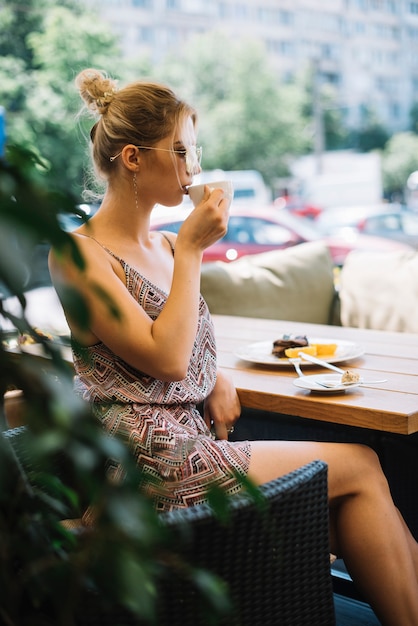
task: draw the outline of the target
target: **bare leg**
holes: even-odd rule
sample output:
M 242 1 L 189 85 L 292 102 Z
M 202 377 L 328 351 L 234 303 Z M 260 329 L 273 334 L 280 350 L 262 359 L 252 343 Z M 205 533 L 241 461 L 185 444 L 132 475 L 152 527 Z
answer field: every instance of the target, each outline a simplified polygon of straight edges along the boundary
M 418 626 L 418 546 L 393 503 L 387 482 L 375 453 L 367 447 L 355 444 L 308 442 L 262 441 L 252 443 L 252 455 L 248 474 L 258 485 L 286 473 L 312 460 L 323 459 L 328 465 L 328 478 L 332 544 L 331 551 L 343 558 L 352 577 L 374 609 L 381 622 L 386 626 Z
M 398 511 L 401 523 L 404 529 L 408 542 L 412 558 L 414 563 L 414 567 L 417 577 L 417 585 L 418 583 L 418 544 L 417 542 L 411 533 L 400 512 Z

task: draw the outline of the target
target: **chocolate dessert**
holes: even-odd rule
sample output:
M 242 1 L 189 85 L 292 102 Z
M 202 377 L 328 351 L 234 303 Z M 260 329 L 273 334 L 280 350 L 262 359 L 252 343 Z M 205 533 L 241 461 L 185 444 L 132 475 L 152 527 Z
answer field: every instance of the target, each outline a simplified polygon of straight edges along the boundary
M 285 357 L 285 350 L 289 348 L 300 348 L 308 346 L 309 342 L 306 336 L 297 335 L 289 334 L 283 334 L 282 336 L 274 341 L 273 344 L 272 354 L 280 358 Z

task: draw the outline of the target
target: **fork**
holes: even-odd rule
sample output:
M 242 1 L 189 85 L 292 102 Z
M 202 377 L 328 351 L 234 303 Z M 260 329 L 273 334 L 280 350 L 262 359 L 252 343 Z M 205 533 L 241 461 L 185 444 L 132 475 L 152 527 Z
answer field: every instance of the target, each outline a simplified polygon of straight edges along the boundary
M 305 376 L 300 367 L 300 362 L 301 364 L 302 360 L 300 357 L 296 357 L 294 358 L 290 358 L 288 359 L 291 364 L 293 364 L 294 367 L 299 377 L 303 377 Z
M 305 375 L 302 371 L 300 367 L 300 362 L 301 364 L 302 360 L 299 356 L 294 358 L 288 358 L 289 362 L 293 365 L 299 377 L 305 377 Z M 329 388 L 333 387 L 334 386 L 324 382 L 316 381 L 316 384 L 322 387 Z

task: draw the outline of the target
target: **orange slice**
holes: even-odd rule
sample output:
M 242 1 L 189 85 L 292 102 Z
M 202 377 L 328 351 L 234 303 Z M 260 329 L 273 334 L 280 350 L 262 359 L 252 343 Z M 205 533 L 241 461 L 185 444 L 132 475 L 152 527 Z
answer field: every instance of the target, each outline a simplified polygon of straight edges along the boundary
M 325 344 L 311 344 L 312 346 L 316 346 L 316 350 L 317 350 L 316 354 L 318 357 L 327 356 L 331 356 L 335 354 L 337 348 L 337 344 L 329 343 Z
M 317 349 L 315 345 L 311 345 L 307 346 L 294 348 L 289 348 L 285 350 L 285 355 L 289 358 L 293 358 L 298 357 L 299 353 L 302 352 L 315 356 L 317 355 Z

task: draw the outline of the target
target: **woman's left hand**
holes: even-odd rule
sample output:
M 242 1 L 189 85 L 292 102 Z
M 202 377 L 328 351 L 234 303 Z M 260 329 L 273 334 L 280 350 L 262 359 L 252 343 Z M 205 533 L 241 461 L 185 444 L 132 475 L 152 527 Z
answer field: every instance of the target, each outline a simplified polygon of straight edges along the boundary
M 218 371 L 216 383 L 212 392 L 205 400 L 204 405 L 204 419 L 209 429 L 214 429 L 217 439 L 227 439 L 241 413 L 241 408 L 237 393 L 230 377 L 225 374 L 225 372 Z

